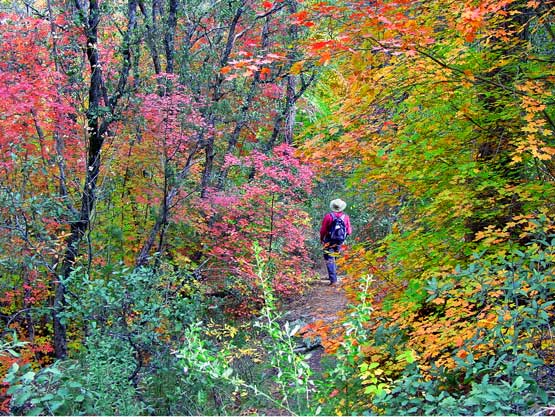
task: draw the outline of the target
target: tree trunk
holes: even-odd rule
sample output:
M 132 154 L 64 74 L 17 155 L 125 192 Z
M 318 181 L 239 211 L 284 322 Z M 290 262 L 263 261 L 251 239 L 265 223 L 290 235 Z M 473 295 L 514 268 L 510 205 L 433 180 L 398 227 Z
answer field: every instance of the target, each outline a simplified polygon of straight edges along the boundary
M 201 198 L 206 198 L 208 189 L 212 183 L 214 166 L 215 148 L 215 134 L 214 130 L 216 118 L 211 109 L 207 118 L 209 127 L 208 132 L 208 136 L 205 143 L 205 164 L 201 181 Z M 239 21 L 244 11 L 244 0 L 237 8 L 228 30 L 225 48 L 221 55 L 219 63 L 220 69 L 226 66 L 234 46 L 236 38 L 236 33 Z M 212 95 L 213 105 L 220 101 L 223 95 L 221 90 L 224 79 L 223 75 L 219 70 L 212 87 Z
M 228 140 L 228 144 L 225 155 L 233 153 L 238 142 L 240 135 L 248 120 L 248 114 L 250 110 L 260 83 L 261 79 L 260 71 L 256 71 L 249 90 L 241 108 L 239 113 L 239 117 L 237 121 L 234 129 Z M 267 16 L 262 32 L 262 39 L 261 44 L 263 53 L 269 44 L 270 24 L 270 16 Z M 229 168 L 223 168 L 218 179 L 217 190 L 223 190 L 229 172 Z
M 101 161 L 101 151 L 105 136 L 112 121 L 117 103 L 126 86 L 130 67 L 130 35 L 135 26 L 136 20 L 136 0 L 128 0 L 128 28 L 124 37 L 123 62 L 118 84 L 113 96 L 108 100 L 103 89 L 103 76 L 98 51 L 98 26 L 100 22 L 100 9 L 98 0 L 90 0 L 87 12 L 79 0 L 74 1 L 83 21 L 87 45 L 86 51 L 91 71 L 91 77 L 89 86 L 88 109 L 86 113 L 89 141 L 86 175 L 81 197 L 81 208 L 77 220 L 70 224 L 70 234 L 65 243 L 65 251 L 61 264 L 60 280 L 56 283 L 55 294 L 52 313 L 54 332 L 54 348 L 56 358 L 61 359 L 67 357 L 67 332 L 66 325 L 60 317 L 66 309 L 66 288 L 65 284 L 73 271 L 78 254 L 78 247 L 90 224 L 90 219 L 96 200 L 96 191 Z M 103 118 L 101 116 L 101 100 L 110 110 L 110 114 Z
M 175 40 L 174 39 L 176 31 L 177 25 L 177 18 L 178 0 L 168 0 L 168 9 L 167 26 L 164 39 L 165 52 L 166 56 L 166 73 L 174 73 Z
M 199 150 L 200 147 L 195 147 L 189 154 L 186 164 L 180 171 L 173 182 L 175 184 L 167 193 L 165 190 L 165 197 L 161 205 L 158 217 L 140 251 L 135 263 L 137 267 L 145 265 L 148 263 L 148 258 L 154 244 L 158 235 L 159 237 L 158 251 L 161 251 L 163 246 L 164 232 L 170 217 L 170 211 L 174 204 L 174 200 L 177 196 L 181 188 L 180 184 L 187 176 L 194 162 L 194 158 Z
M 298 76 L 293 74 L 287 75 L 286 84 L 286 106 L 284 115 L 285 119 L 284 142 L 288 144 L 292 144 L 293 140 L 296 112 L 296 89 L 298 81 Z M 289 42 L 293 45 L 288 54 L 288 58 L 290 62 L 294 62 L 297 57 L 297 51 L 295 47 L 298 40 L 298 27 L 295 25 L 290 25 L 288 32 L 290 38 Z M 297 13 L 297 4 L 296 0 L 287 0 L 288 11 L 292 14 Z
M 284 130 L 284 142 L 288 144 L 293 144 L 294 131 L 296 115 L 296 101 L 295 94 L 297 83 L 297 75 L 290 75 L 287 77 L 286 100 L 285 129 Z

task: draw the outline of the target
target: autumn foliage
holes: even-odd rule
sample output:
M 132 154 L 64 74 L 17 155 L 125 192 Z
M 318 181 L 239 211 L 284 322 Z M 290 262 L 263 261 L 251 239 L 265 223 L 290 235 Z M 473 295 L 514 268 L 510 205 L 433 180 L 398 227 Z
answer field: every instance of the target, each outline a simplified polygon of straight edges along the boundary
M 24 9 L 4 2 L 0 16 L 0 321 L 2 325 L 0 413 L 86 413 L 101 402 L 105 414 L 180 414 L 253 413 L 247 392 L 260 394 L 256 384 L 270 374 L 285 387 L 302 374 L 303 399 L 283 393 L 289 411 L 299 404 L 319 403 L 301 413 L 356 414 L 531 414 L 548 410 L 555 361 L 553 336 L 555 156 L 554 2 L 550 0 L 400 1 L 344 1 L 324 2 L 231 0 L 227 2 L 134 0 L 106 2 L 29 1 Z M 283 300 L 301 295 L 313 275 L 314 258 L 321 256 L 316 231 L 330 199 L 344 197 L 355 231 L 340 262 L 344 289 L 352 304 L 335 324 L 325 320 L 284 328 L 274 316 L 274 295 Z M 292 344 L 300 328 L 334 358 L 313 385 Z M 218 371 L 221 353 L 238 346 L 232 360 Z M 263 344 L 269 338 L 280 343 L 274 351 Z M 185 345 L 190 347 L 187 359 L 175 354 Z M 202 365 L 195 372 L 181 365 L 188 362 Z M 268 353 L 268 369 L 258 367 Z
M 349 413 L 369 409 L 396 414 L 403 406 L 417 414 L 464 413 L 474 391 L 486 373 L 492 384 L 495 378 L 486 371 L 471 374 L 485 361 L 510 385 L 521 370 L 504 371 L 492 364 L 507 354 L 517 363 L 532 339 L 542 340 L 542 348 L 529 355 L 544 358 L 542 373 L 553 367 L 543 349 L 551 350 L 552 336 L 518 331 L 520 320 L 527 321 L 525 304 L 544 311 L 536 324 L 541 334 L 552 320 L 551 250 L 553 231 L 553 109 L 551 103 L 553 85 L 550 48 L 553 44 L 551 2 L 421 2 L 404 1 L 344 4 L 337 6 L 321 3 L 314 6 L 313 14 L 334 28 L 331 36 L 314 41 L 312 54 L 335 57 L 337 65 L 329 69 L 327 84 L 334 94 L 321 96 L 335 115 L 309 126 L 303 148 L 308 157 L 326 169 L 351 169 L 347 179 L 356 202 L 372 214 L 375 223 L 366 225 L 368 238 L 343 265 L 350 275 L 349 291 L 355 301 L 360 291 L 357 277 L 372 274 L 373 317 L 364 323 L 368 330 L 355 357 L 359 364 L 376 363 L 381 376 L 372 383 L 368 371 L 352 370 L 353 378 L 360 377 L 368 399 L 337 398 L 338 410 Z M 537 270 L 541 296 L 525 286 L 519 296 L 508 289 L 508 278 L 521 267 L 521 278 Z M 454 392 L 460 408 L 447 408 L 448 394 L 434 395 L 432 386 L 436 380 L 438 391 Z M 412 375 L 413 379 L 414 398 L 408 395 L 402 379 Z M 536 268 L 523 259 L 545 256 L 546 264 Z M 430 396 L 419 402 L 417 386 L 428 387 Z M 550 379 L 539 377 L 528 385 L 548 387 Z M 523 412 L 515 402 L 502 412 Z M 405 351 L 414 352 L 411 361 L 402 360 Z M 385 394 L 374 409 L 368 403 Z M 400 402 L 393 402 L 390 391 Z
M 311 264 L 305 244 L 308 216 L 301 205 L 311 192 L 312 170 L 296 158 L 292 142 L 296 103 L 314 77 L 297 83 L 288 71 L 303 55 L 289 40 L 298 36 L 293 24 L 296 4 L 281 3 L 262 5 L 241 1 L 218 7 L 194 1 L 186 4 L 135 1 L 103 3 L 93 2 L 37 2 L 1 15 L 0 102 L 0 309 L 6 350 L 0 355 L 0 372 L 3 380 L 12 364 L 31 364 L 36 371 L 58 359 L 77 356 L 99 341 L 91 338 L 90 322 L 100 330 L 96 337 L 123 333 L 138 365 L 131 378 L 137 384 L 152 362 L 153 352 L 170 349 L 173 325 L 144 318 L 150 310 L 127 304 L 99 313 L 75 305 L 100 302 L 96 291 L 124 268 L 151 268 L 167 287 L 168 295 L 160 302 L 168 312 L 168 300 L 186 301 L 194 295 L 206 297 L 205 305 L 234 317 L 252 317 L 265 303 L 252 272 L 253 246 L 259 243 L 270 266 L 273 289 L 285 297 L 304 291 Z M 134 339 L 133 325 L 149 322 L 152 340 L 167 342 L 164 349 Z M 142 281 L 133 288 L 156 305 Z M 2 412 L 8 412 L 9 397 L 2 391 Z M 186 284 L 163 274 L 174 274 L 192 280 Z M 243 74 L 234 73 L 251 59 Z M 127 323 L 123 330 L 113 323 Z

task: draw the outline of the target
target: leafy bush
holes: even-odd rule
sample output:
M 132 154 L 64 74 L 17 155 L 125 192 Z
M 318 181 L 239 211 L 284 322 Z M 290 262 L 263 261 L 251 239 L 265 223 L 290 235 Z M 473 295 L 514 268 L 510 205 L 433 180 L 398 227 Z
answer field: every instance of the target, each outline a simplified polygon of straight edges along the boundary
M 256 331 L 257 346 L 249 346 L 264 352 L 265 360 L 259 371 L 260 378 L 250 381 L 239 375 L 234 359 L 237 355 L 233 352 L 245 349 L 234 340 L 229 340 L 224 344 L 212 344 L 202 333 L 207 323 L 201 322 L 192 324 L 185 333 L 185 343 L 178 355 L 186 376 L 191 381 L 195 381 L 197 387 L 203 387 L 198 392 L 199 401 L 205 405 L 208 401 L 208 393 L 219 392 L 218 400 L 213 402 L 219 405 L 219 412 L 225 413 L 229 410 L 238 411 L 237 407 L 243 400 L 234 403 L 233 399 L 248 397 L 249 393 L 254 395 L 256 409 L 262 408 L 271 411 L 285 411 L 292 415 L 318 413 L 320 409 L 312 404 L 313 383 L 310 368 L 304 357 L 295 352 L 296 344 L 295 336 L 301 326 L 292 326 L 287 322 L 281 327 L 273 290 L 265 271 L 266 263 L 262 258 L 262 251 L 259 245 L 255 244 L 255 262 L 254 268 L 264 295 L 265 304 L 251 331 Z
M 77 415 L 193 415 L 236 414 L 249 409 L 285 410 L 295 414 L 306 414 L 313 409 L 311 402 L 313 387 L 310 369 L 304 357 L 295 352 L 297 341 L 295 336 L 300 326 L 281 325 L 272 287 L 260 247 L 255 245 L 256 271 L 266 304 L 254 322 L 236 325 L 212 321 L 220 317 L 216 314 L 206 314 L 207 301 L 203 300 L 186 274 L 164 272 L 164 268 L 157 272 L 144 268 L 134 270 L 114 269 L 103 277 L 92 279 L 81 270 L 77 270 L 66 284 L 70 293 L 81 294 L 79 298 L 70 296 L 64 318 L 72 332 L 83 335 L 82 344 L 73 344 L 73 358 L 35 371 L 29 366 L 13 365 L 8 375 L 11 413 L 18 414 Z
M 27 366 L 13 365 L 6 381 L 11 385 L 9 392 L 12 396 L 11 409 L 13 413 L 137 415 L 142 414 L 185 414 L 198 413 L 193 401 L 183 401 L 189 388 L 181 376 L 176 357 L 171 354 L 182 342 L 182 331 L 196 319 L 203 307 L 203 302 L 192 279 L 186 273 L 165 271 L 163 264 L 158 272 L 145 268 L 133 270 L 112 267 L 110 273 L 93 279 L 82 270 L 76 270 L 65 284 L 70 294 L 79 294 L 79 297 L 70 295 L 63 317 L 73 335 L 81 336 L 80 343 L 73 342 L 73 358 L 36 371 Z
M 515 245 L 504 253 L 476 253 L 472 262 L 464 269 L 457 268 L 450 276 L 439 276 L 418 287 L 414 279 L 407 291 L 391 294 L 386 302 L 372 307 L 371 303 L 381 290 L 371 276 L 361 280 L 363 285 L 358 287 L 359 300 L 343 323 L 344 331 L 337 337 L 335 347 L 327 349 L 336 358 L 326 371 L 326 378 L 321 384 L 319 396 L 329 414 L 345 414 L 374 413 L 390 415 L 483 415 L 530 414 L 549 405 L 554 371 L 553 338 L 551 329 L 555 315 L 555 236 L 542 232 L 540 226 L 522 247 Z
M 388 385 L 383 377 L 383 370 L 375 364 L 359 363 L 360 359 L 363 354 L 360 341 L 369 339 L 371 335 L 367 326 L 372 317 L 373 310 L 368 292 L 373 280 L 373 276 L 367 275 L 359 280 L 359 302 L 355 305 L 343 324 L 345 333 L 335 346 L 328 346 L 327 350 L 335 359 L 324 372 L 324 378 L 318 382 L 317 398 L 323 405 L 323 412 L 328 415 L 350 415 L 365 408 L 361 401 L 361 392 L 371 392 L 376 393 L 385 389 Z
M 456 300 L 467 294 L 466 300 L 472 307 L 472 314 L 467 317 L 468 325 L 473 331 L 467 339 L 458 338 L 446 353 L 450 355 L 454 365 L 433 367 L 422 361 L 418 367 L 415 363 L 407 368 L 394 383 L 390 392 L 374 399 L 374 404 L 386 413 L 401 414 L 528 414 L 534 412 L 537 407 L 549 404 L 548 391 L 552 385 L 553 361 L 551 356 L 553 341 L 550 329 L 553 322 L 555 282 L 553 278 L 555 270 L 555 237 L 546 235 L 537 237 L 524 248 L 515 248 L 503 256 L 491 257 L 475 254 L 475 261 L 442 285 L 432 279 L 426 288 L 429 294 L 428 303 L 440 301 L 439 305 L 448 305 L 442 300 Z M 438 320 L 447 312 L 436 310 Z

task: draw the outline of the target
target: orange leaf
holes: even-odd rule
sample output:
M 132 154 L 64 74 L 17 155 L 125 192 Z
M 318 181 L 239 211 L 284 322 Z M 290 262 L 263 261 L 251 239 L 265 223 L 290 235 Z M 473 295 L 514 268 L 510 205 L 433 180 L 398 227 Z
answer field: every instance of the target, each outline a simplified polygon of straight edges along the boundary
M 260 77 L 263 81 L 264 80 L 271 74 L 271 72 L 270 68 L 266 67 L 265 67 L 260 70 Z
M 299 61 L 297 62 L 296 62 L 291 66 L 290 71 L 291 74 L 296 75 L 300 74 L 304 65 L 304 61 Z
M 295 22 L 299 24 L 306 20 L 306 19 L 308 15 L 307 11 L 303 11 L 305 10 L 302 11 L 297 13 L 292 14 L 291 17 Z
M 317 50 L 322 49 L 326 47 L 331 45 L 334 42 L 330 40 L 326 41 L 321 41 L 313 43 L 310 46 L 312 50 Z
M 331 56 L 330 52 L 326 51 L 327 52 L 322 53 L 320 57 L 319 63 L 322 65 L 325 65 L 330 62 Z

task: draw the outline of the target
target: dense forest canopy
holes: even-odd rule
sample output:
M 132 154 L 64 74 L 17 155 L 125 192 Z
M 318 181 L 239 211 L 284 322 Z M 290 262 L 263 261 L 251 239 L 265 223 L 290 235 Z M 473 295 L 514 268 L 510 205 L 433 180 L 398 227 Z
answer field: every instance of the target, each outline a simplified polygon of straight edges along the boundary
M 0 413 L 64 415 L 387 414 L 408 415 L 549 414 L 554 412 L 555 340 L 553 336 L 555 276 L 555 0 L 252 1 L 248 0 L 0 0 Z M 331 199 L 345 199 L 354 230 L 337 261 L 342 272 L 341 289 L 351 302 L 335 321 L 289 322 L 283 312 L 287 303 L 312 290 L 322 264 L 319 229 Z M 326 351 L 317 368 L 309 358 L 315 348 Z

